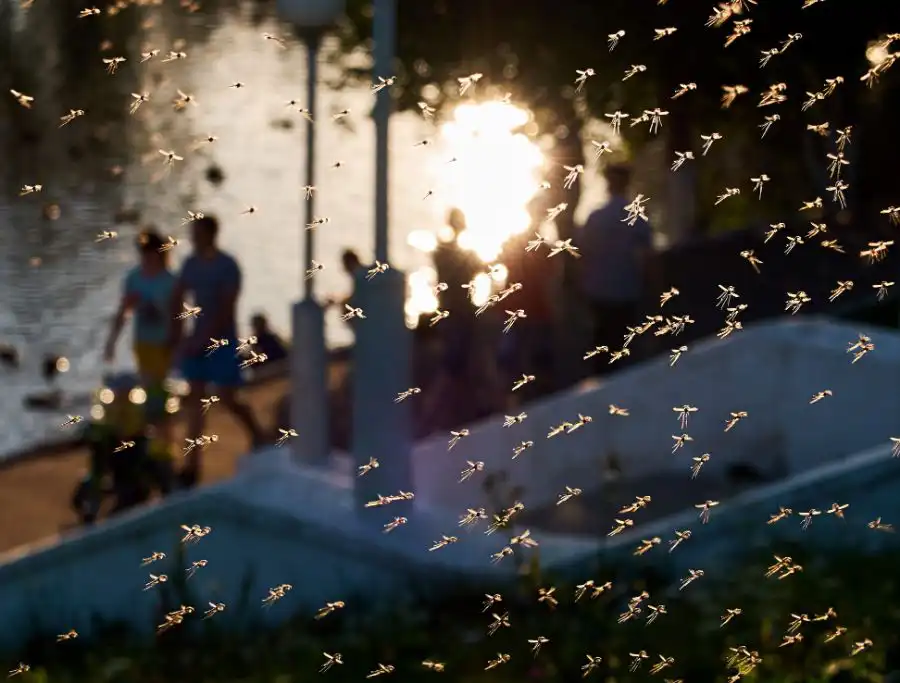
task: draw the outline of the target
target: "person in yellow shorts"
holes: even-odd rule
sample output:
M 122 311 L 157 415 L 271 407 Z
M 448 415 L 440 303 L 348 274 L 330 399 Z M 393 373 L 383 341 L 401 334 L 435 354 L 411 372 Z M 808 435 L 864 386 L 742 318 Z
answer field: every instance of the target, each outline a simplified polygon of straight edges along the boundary
M 140 379 L 148 394 L 162 389 L 171 366 L 173 353 L 170 345 L 172 297 L 176 278 L 168 268 L 168 256 L 163 239 L 154 230 L 144 230 L 136 240 L 141 263 L 127 273 L 119 306 L 110 331 L 105 350 L 105 359 L 110 363 L 114 358 L 116 344 L 129 314 L 133 316 L 134 323 L 133 334 L 135 358 Z
M 146 341 L 135 341 L 133 349 L 137 367 L 143 383 L 148 387 L 163 384 L 168 375 L 169 369 L 171 367 L 173 354 L 168 346 Z
M 162 440 L 171 440 L 171 423 L 165 410 L 167 394 L 165 384 L 173 359 L 173 350 L 171 344 L 172 321 L 171 310 L 176 278 L 168 267 L 168 252 L 161 236 L 154 230 L 141 231 L 136 241 L 140 263 L 127 273 L 119 306 L 111 327 L 105 350 L 106 362 L 114 361 L 115 347 L 128 315 L 133 317 L 133 350 L 141 384 L 147 393 L 143 409 L 147 426 L 152 426 Z

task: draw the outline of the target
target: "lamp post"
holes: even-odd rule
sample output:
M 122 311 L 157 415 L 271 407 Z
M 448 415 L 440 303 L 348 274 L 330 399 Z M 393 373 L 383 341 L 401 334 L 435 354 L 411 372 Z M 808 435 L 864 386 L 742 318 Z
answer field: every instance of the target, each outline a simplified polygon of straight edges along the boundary
M 375 228 L 375 258 L 383 263 L 387 263 L 388 254 L 389 188 L 389 122 L 393 107 L 389 88 L 384 88 L 378 92 L 374 113 L 376 131 Z M 373 7 L 374 77 L 387 79 L 393 76 L 393 62 L 395 58 L 397 0 L 374 0 Z
M 291 394 L 290 409 L 292 426 L 299 432 L 300 438 L 294 440 L 294 455 L 300 463 L 322 465 L 327 463 L 330 450 L 330 437 L 328 421 L 328 356 L 325 344 L 323 307 L 314 299 L 313 278 L 303 280 L 303 299 L 295 304 L 292 311 Z M 315 169 L 315 119 L 318 72 L 318 54 L 322 36 L 344 12 L 345 6 L 344 0 L 277 0 L 277 10 L 281 17 L 293 25 L 304 42 L 307 50 L 307 108 L 309 112 L 306 134 L 306 185 L 314 187 Z M 314 231 L 304 228 L 314 220 L 314 192 L 306 201 L 305 224 L 301 229 L 304 236 L 303 264 L 311 262 L 314 256 Z M 301 264 L 301 274 L 307 269 Z
M 381 466 L 356 479 L 354 493 L 357 509 L 362 510 L 364 503 L 381 495 L 394 495 L 401 490 L 409 492 L 412 487 L 412 445 L 410 415 L 408 402 L 395 403 L 396 394 L 411 387 L 411 333 L 406 327 L 404 310 L 406 290 L 405 275 L 392 268 L 367 281 L 365 271 L 355 274 L 355 294 L 367 317 L 356 326 L 356 344 L 354 350 L 353 453 L 356 466 L 366 465 L 372 457 L 378 459 Z M 388 264 L 388 202 L 389 122 L 392 106 L 391 89 L 385 88 L 378 92 L 373 115 L 376 132 L 375 205 L 375 259 Z M 387 79 L 393 75 L 397 0 L 373 0 L 374 77 Z M 394 503 L 381 514 L 367 509 L 363 518 L 379 525 L 411 508 L 408 503 Z

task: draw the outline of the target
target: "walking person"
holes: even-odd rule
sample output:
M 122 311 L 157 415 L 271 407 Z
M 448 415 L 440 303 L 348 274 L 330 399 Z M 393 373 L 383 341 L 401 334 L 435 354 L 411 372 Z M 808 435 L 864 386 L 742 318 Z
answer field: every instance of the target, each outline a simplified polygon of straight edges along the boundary
M 177 318 L 183 311 L 183 304 L 188 300 L 201 311 L 191 322 L 189 331 L 184 335 L 182 321 L 176 319 L 173 328 L 173 341 L 178 345 L 182 378 L 190 385 L 186 400 L 187 430 L 189 437 L 195 439 L 204 434 L 205 413 L 201 400 L 214 392 L 222 403 L 244 426 L 254 446 L 261 444 L 265 436 L 252 410 L 238 399 L 236 392 L 243 383 L 240 358 L 237 354 L 236 309 L 242 283 L 241 270 L 236 260 L 216 246 L 220 223 L 213 217 L 206 215 L 191 222 L 191 238 L 193 252 L 185 261 L 176 282 L 172 305 L 172 317 Z M 193 448 L 187 454 L 182 476 L 185 486 L 197 484 L 201 475 L 201 449 Z M 211 340 L 227 340 L 229 344 L 209 351 Z
M 108 363 L 115 359 L 115 349 L 128 315 L 133 313 L 133 350 L 139 375 L 144 388 L 151 394 L 161 389 L 172 365 L 172 350 L 170 340 L 173 324 L 169 314 L 176 278 L 168 267 L 168 253 L 163 251 L 164 241 L 155 230 L 149 229 L 141 232 L 136 241 L 140 262 L 126 274 L 121 299 L 111 327 L 103 356 Z
M 613 164 L 604 169 L 609 195 L 607 203 L 590 214 L 585 224 L 577 234 L 576 241 L 583 257 L 579 263 L 581 291 L 590 308 L 594 327 L 594 346 L 608 346 L 611 352 L 622 349 L 627 326 L 632 326 L 640 319 L 638 307 L 644 293 L 649 260 L 652 253 L 653 233 L 648 221 L 638 219 L 633 226 L 622 220 L 626 216 L 625 206 L 631 201 L 626 197 L 631 179 L 631 168 L 624 164 Z M 598 358 L 598 375 L 608 371 L 608 362 L 601 354 Z
M 126 274 L 121 298 L 104 350 L 104 360 L 110 364 L 115 358 L 115 348 L 129 313 L 133 316 L 133 350 L 138 372 L 137 380 L 120 376 L 111 378 L 108 384 L 114 393 L 114 399 L 106 408 L 104 420 L 112 430 L 107 439 L 93 442 L 89 505 L 95 509 L 88 516 L 95 516 L 99 505 L 99 471 L 111 467 L 119 507 L 127 507 L 150 497 L 150 485 L 155 485 L 162 495 L 168 495 L 174 484 L 171 419 L 166 410 L 168 395 L 165 384 L 173 361 L 173 351 L 170 341 L 172 330 L 171 302 L 176 279 L 168 266 L 168 252 L 164 250 L 164 240 L 154 229 L 141 231 L 136 241 L 140 263 Z M 139 383 L 146 393 L 146 401 L 135 405 L 129 397 L 131 390 Z M 135 448 L 117 452 L 113 450 L 124 440 L 136 442 Z

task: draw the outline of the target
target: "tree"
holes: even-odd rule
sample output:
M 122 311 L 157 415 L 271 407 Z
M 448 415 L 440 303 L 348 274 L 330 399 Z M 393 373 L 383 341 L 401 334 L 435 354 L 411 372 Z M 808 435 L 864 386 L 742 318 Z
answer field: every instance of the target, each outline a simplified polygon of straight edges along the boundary
M 714 224 L 725 210 L 712 207 L 711 195 L 727 186 L 743 186 L 750 195 L 749 177 L 764 171 L 773 178 L 761 204 L 743 200 L 739 221 L 796 211 L 800 198 L 825 194 L 824 155 L 834 144 L 805 131 L 807 125 L 830 121 L 831 129 L 866 122 L 866 130 L 854 148 L 855 185 L 865 180 L 865 189 L 852 199 L 876 203 L 897 188 L 866 164 L 897 143 L 896 134 L 885 125 L 888 103 L 896 103 L 896 73 L 886 73 L 871 92 L 858 79 L 869 67 L 866 54 L 870 42 L 900 27 L 900 4 L 874 0 L 815 4 L 804 10 L 802 0 L 742 0 L 746 10 L 717 28 L 705 26 L 712 10 L 704 3 L 682 0 L 571 0 L 567 2 L 495 0 L 399 0 L 398 23 L 398 80 L 392 91 L 401 110 L 413 108 L 431 92 L 430 104 L 440 107 L 457 99 L 456 78 L 482 72 L 481 93 L 511 93 L 512 99 L 533 110 L 540 135 L 553 140 L 551 184 L 544 208 L 566 200 L 574 208 L 580 193 L 561 190 L 562 166 L 583 163 L 584 125 L 618 109 L 634 116 L 657 107 L 668 111 L 659 134 L 665 144 L 667 165 L 676 150 L 692 149 L 699 155 L 699 134 L 718 130 L 726 140 L 697 167 L 696 190 L 703 194 L 698 224 Z M 344 54 L 366 47 L 371 31 L 372 10 L 370 0 L 349 0 L 348 20 L 340 34 Z M 801 113 L 806 92 L 820 92 L 827 77 L 845 79 L 832 96 Z M 640 151 L 652 138 L 645 123 L 631 127 L 627 122 L 621 128 L 627 146 Z M 787 84 L 787 103 L 759 109 L 759 93 L 780 82 Z M 750 90 L 726 110 L 720 105 L 721 86 L 743 84 Z M 761 51 L 780 47 L 790 33 L 804 35 L 761 69 Z M 724 46 L 737 21 L 752 20 L 751 32 Z M 576 68 L 595 70 L 581 95 L 575 93 Z M 771 112 L 782 117 L 761 144 L 759 126 Z M 697 89 L 673 101 L 671 96 L 681 83 L 696 82 Z M 626 33 L 613 51 L 607 48 L 607 35 L 622 29 Z M 557 224 L 563 236 L 572 234 L 570 211 Z M 655 41 L 654 28 L 677 27 L 676 33 Z M 624 71 L 641 63 L 647 70 L 623 81 Z

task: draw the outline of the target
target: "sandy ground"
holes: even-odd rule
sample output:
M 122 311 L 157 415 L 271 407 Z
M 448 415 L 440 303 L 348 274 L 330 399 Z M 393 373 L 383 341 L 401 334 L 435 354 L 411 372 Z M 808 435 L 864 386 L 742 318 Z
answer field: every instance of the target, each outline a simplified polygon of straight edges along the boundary
M 45 453 L 37 452 L 19 461 L 0 468 L 0 509 L 6 522 L 0 528 L 0 553 L 28 544 L 49 541 L 76 523 L 76 516 L 70 506 L 71 494 L 88 467 L 88 452 L 84 447 L 67 450 L 50 449 Z M 210 411 L 207 433 L 219 434 L 219 441 L 207 450 L 204 465 L 204 482 L 209 483 L 229 477 L 234 473 L 237 460 L 249 450 L 249 442 L 240 427 L 226 411 L 217 407 Z M 275 429 L 275 408 L 288 389 L 288 380 L 279 379 L 243 389 L 244 398 L 253 407 L 266 429 Z M 175 429 L 179 442 L 183 437 L 183 425 L 179 423 Z

